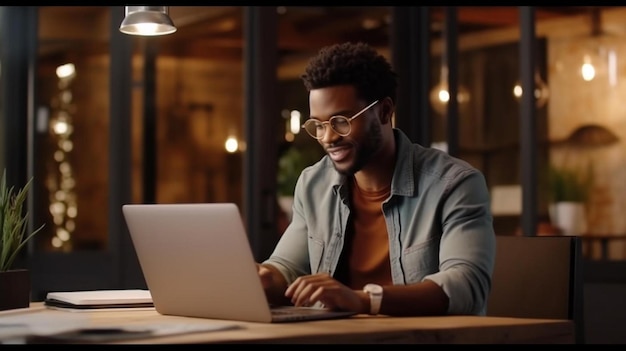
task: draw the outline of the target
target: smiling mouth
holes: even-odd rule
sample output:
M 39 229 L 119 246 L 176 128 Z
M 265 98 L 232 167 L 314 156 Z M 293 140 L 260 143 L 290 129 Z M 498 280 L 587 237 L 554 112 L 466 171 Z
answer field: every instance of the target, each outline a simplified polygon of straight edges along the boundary
M 346 159 L 351 153 L 351 147 L 345 146 L 341 146 L 343 147 L 335 147 L 327 149 L 327 153 L 331 159 L 335 162 L 340 162 Z

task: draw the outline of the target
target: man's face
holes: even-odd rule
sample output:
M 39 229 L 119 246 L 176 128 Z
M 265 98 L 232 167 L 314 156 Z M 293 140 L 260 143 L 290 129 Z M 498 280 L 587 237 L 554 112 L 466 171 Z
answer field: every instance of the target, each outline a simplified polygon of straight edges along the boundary
M 325 131 L 322 137 L 318 141 L 332 160 L 338 172 L 348 175 L 353 175 L 374 159 L 376 154 L 382 145 L 381 125 L 378 116 L 377 103 L 349 122 L 351 126 L 350 134 L 343 136 L 336 133 L 329 125 L 325 123 Z M 328 121 L 334 116 L 340 115 L 350 118 L 374 101 L 365 101 L 358 98 L 354 87 L 346 85 L 311 90 L 309 95 L 310 117 L 322 122 Z

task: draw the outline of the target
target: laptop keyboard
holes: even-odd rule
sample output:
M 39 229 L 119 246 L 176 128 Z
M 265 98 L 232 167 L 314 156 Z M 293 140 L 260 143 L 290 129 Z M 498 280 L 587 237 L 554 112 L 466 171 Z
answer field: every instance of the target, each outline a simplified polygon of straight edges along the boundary
M 289 321 L 299 321 L 316 320 L 340 318 L 348 317 L 355 314 L 354 312 L 340 311 L 334 311 L 327 309 L 309 307 L 281 306 L 283 307 L 273 307 L 271 310 L 272 317 L 274 322 Z
M 273 315 L 310 315 L 325 314 L 329 312 L 328 310 L 314 308 L 310 308 L 302 307 L 303 308 L 295 307 L 289 307 L 287 308 L 273 308 L 271 311 Z

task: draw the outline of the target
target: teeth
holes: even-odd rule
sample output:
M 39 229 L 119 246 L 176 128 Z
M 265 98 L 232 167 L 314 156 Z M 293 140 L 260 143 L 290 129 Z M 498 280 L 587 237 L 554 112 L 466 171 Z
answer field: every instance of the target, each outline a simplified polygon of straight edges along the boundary
M 333 161 L 339 161 L 347 156 L 348 152 L 348 149 L 340 149 L 338 150 L 337 150 L 329 152 L 329 155 Z

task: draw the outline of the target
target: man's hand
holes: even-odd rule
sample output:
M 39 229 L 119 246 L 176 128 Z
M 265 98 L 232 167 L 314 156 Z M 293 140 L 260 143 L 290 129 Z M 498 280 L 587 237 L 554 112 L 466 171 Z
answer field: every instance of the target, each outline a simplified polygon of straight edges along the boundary
M 369 309 L 369 297 L 363 292 L 353 290 L 334 279 L 329 274 L 323 273 L 299 277 L 285 290 L 285 296 L 290 299 L 295 306 L 311 306 L 318 301 L 328 308 L 336 310 L 341 310 L 354 311 L 358 313 L 366 313 Z
M 266 267 L 262 266 L 261 264 L 257 263 L 257 267 L 258 273 L 264 289 L 268 289 L 272 287 L 273 281 L 272 271 Z

